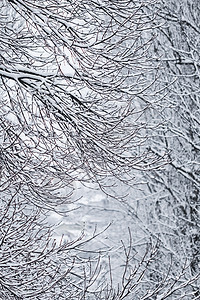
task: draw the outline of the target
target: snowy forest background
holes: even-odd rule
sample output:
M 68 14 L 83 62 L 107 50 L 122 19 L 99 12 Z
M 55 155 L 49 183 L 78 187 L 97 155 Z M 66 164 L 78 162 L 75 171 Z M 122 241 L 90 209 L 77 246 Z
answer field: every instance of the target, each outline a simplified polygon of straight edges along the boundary
M 200 155 L 200 96 L 200 4 L 198 0 L 132 0 L 0 0 L 0 194 L 0 299 L 97 299 L 102 300 L 135 299 L 145 300 L 178 299 L 200 299 Z

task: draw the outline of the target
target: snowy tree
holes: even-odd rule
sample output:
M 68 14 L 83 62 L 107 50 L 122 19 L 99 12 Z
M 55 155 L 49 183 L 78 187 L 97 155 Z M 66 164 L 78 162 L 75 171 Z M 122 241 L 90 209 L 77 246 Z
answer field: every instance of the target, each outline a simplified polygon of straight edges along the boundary
M 156 15 L 152 9 L 154 1 L 148 1 L 144 4 L 139 1 L 93 1 L 89 3 L 85 1 L 39 1 L 3 0 L 1 4 L 1 44 L 0 55 L 1 95 L 1 160 L 3 164 L 3 173 L 2 184 L 4 190 L 15 179 L 15 185 L 27 200 L 31 197 L 38 206 L 42 206 L 44 202 L 50 207 L 54 202 L 58 205 L 70 199 L 74 181 L 97 183 L 106 193 L 113 184 L 110 178 L 114 177 L 118 180 L 131 181 L 134 177 L 133 170 L 146 170 L 158 167 L 161 163 L 159 157 L 148 150 L 146 130 L 149 126 L 142 116 L 146 110 L 155 106 L 160 97 L 152 96 L 152 88 L 156 89 L 156 75 L 150 82 L 149 74 L 158 67 L 152 62 L 149 50 L 154 39 L 154 30 L 160 25 L 156 20 Z M 61 195 L 65 188 L 65 198 Z
M 175 1 L 171 1 L 171 3 L 164 3 L 162 13 L 166 20 L 168 25 L 163 31 L 166 37 L 167 41 L 164 45 L 168 45 L 167 49 L 163 49 L 164 54 L 162 58 L 166 63 L 168 76 L 175 77 L 176 81 L 169 90 L 168 100 L 173 109 L 168 117 L 166 131 L 163 137 L 163 141 L 171 153 L 171 162 L 167 174 L 168 179 L 163 181 L 169 192 L 169 200 L 173 198 L 173 210 L 176 217 L 176 222 L 179 229 L 180 235 L 184 240 L 184 246 L 187 254 L 192 262 L 191 267 L 192 273 L 199 272 L 200 253 L 199 250 L 200 245 L 199 226 L 199 188 L 200 184 L 199 173 L 199 111 L 199 92 L 198 94 L 200 80 L 199 73 L 199 43 L 200 39 L 199 22 L 198 16 L 200 11 L 198 1 Z
M 84 244 L 78 241 L 62 242 L 59 247 L 51 237 L 48 226 L 41 220 L 45 209 L 58 209 L 62 204 L 71 203 L 75 180 L 84 183 L 96 183 L 107 194 L 113 186 L 112 178 L 129 182 L 134 178 L 134 170 L 146 170 L 159 167 L 161 159 L 146 148 L 148 122 L 144 123 L 143 113 L 150 107 L 154 107 L 159 99 L 153 100 L 149 92 L 150 87 L 155 86 L 155 78 L 149 82 L 149 73 L 158 68 L 151 60 L 149 50 L 154 38 L 154 31 L 158 25 L 152 6 L 154 1 L 149 1 L 144 4 L 139 2 L 119 1 L 115 3 L 108 1 L 49 1 L 4 0 L 0 2 L 1 28 L 0 58 L 1 92 L 0 113 L 1 123 L 0 137 L 1 189 L 1 266 L 1 296 L 5 299 L 18 299 L 77 298 L 84 299 L 88 293 L 103 299 L 118 298 L 129 294 L 126 285 L 122 289 L 102 288 L 97 292 L 91 287 L 97 280 L 99 260 L 88 256 L 89 250 L 78 249 Z M 79 255 L 79 250 L 85 253 L 86 257 Z M 102 296 L 105 290 L 108 296 Z
M 146 235 L 160 240 L 163 253 L 157 266 L 160 271 L 168 265 L 166 258 L 170 252 L 173 256 L 173 273 L 179 272 L 180 265 L 187 259 L 189 266 L 188 272 L 193 276 L 200 273 L 200 262 L 199 209 L 199 188 L 200 184 L 199 173 L 199 107 L 199 50 L 200 33 L 199 28 L 199 1 L 175 1 L 161 1 L 159 7 L 159 15 L 164 24 L 158 31 L 158 37 L 154 44 L 154 53 L 160 63 L 159 78 L 160 86 L 164 88 L 166 93 L 160 113 L 160 127 L 153 133 L 151 149 L 156 153 L 162 155 L 163 151 L 168 151 L 170 158 L 169 164 L 159 171 L 155 170 L 146 178 L 147 184 L 138 197 L 139 209 L 133 201 L 129 208 L 140 220 L 140 226 L 144 229 Z M 196 294 L 195 299 L 199 299 L 199 282 L 193 288 Z M 147 114 L 146 118 L 154 119 L 153 115 Z
M 0 213 L 1 228 L 0 235 L 0 295 L 2 299 L 99 299 L 197 299 L 199 274 L 198 267 L 198 173 L 196 161 L 198 156 L 198 70 L 198 43 L 195 39 L 198 32 L 198 19 L 194 7 L 185 0 L 184 12 L 180 2 L 125 0 L 110 1 L 104 0 L 80 1 L 68 0 L 2 0 L 0 4 L 0 73 L 1 77 L 0 124 Z M 109 243 L 105 249 L 93 247 L 99 234 L 95 231 L 91 238 L 65 239 L 59 243 L 52 237 L 52 228 L 44 221 L 45 209 L 61 211 L 69 210 L 76 182 L 92 187 L 96 186 L 107 195 L 112 195 L 118 200 L 124 196 L 122 185 L 137 186 L 129 199 L 142 194 L 143 200 L 135 207 L 127 201 L 128 212 L 140 228 L 133 238 L 131 232 L 136 230 L 135 222 L 131 224 L 129 243 L 122 242 L 119 251 L 122 258 L 117 265 L 109 255 Z M 166 152 L 171 152 L 171 160 L 168 167 L 158 171 L 164 165 Z M 155 239 L 154 246 L 146 245 L 149 238 Z M 150 171 L 146 186 L 144 181 L 147 171 Z M 140 190 L 139 182 L 142 177 L 143 186 Z M 121 280 L 114 280 L 116 272 Z M 186 255 L 192 264 L 185 262 Z M 160 249 L 156 243 L 159 239 Z
M 70 241 L 63 240 L 58 244 L 52 237 L 52 230 L 47 223 L 42 220 L 38 209 L 32 209 L 31 212 L 24 208 L 24 204 L 19 201 L 17 195 L 12 195 L 9 202 L 3 199 L 0 203 L 1 214 L 0 241 L 0 296 L 2 300 L 7 299 L 15 300 L 24 299 L 67 299 L 97 299 L 101 300 L 118 299 L 157 299 L 163 299 L 173 296 L 173 299 L 180 299 L 180 295 L 185 294 L 186 298 L 195 294 L 191 287 L 198 279 L 198 275 L 191 278 L 187 278 L 187 265 L 184 266 L 178 276 L 174 277 L 170 268 L 164 273 L 159 275 L 159 279 L 156 283 L 148 278 L 154 267 L 154 264 L 159 256 L 159 250 L 157 245 L 147 245 L 146 249 L 142 255 L 136 252 L 132 246 L 132 238 L 130 233 L 130 240 L 128 245 L 122 243 L 124 260 L 123 258 L 123 264 L 118 271 L 121 279 L 117 284 L 113 281 L 113 274 L 114 270 L 111 258 L 107 257 L 110 266 L 108 270 L 104 268 L 102 263 L 105 258 L 105 254 L 98 252 L 88 250 L 88 242 L 96 238 L 99 233 L 95 233 L 91 238 L 85 239 L 81 236 L 78 240 Z

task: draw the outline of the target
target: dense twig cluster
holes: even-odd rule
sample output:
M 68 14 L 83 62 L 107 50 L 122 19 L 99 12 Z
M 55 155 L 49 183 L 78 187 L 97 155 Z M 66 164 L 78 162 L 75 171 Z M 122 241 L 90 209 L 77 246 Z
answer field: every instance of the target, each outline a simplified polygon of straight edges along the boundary
M 172 265 L 164 272 L 155 268 L 160 256 L 158 246 L 148 245 L 145 253 L 136 251 L 132 243 L 131 230 L 129 245 L 122 244 L 123 261 L 116 268 L 108 254 L 109 250 L 90 249 L 90 243 L 100 234 L 95 232 L 90 238 L 85 239 L 84 234 L 74 241 L 62 239 L 59 243 L 52 238 L 53 230 L 45 220 L 45 209 L 56 209 L 72 202 L 72 196 L 76 182 L 96 184 L 107 194 L 114 193 L 115 184 L 119 181 L 128 184 L 134 182 L 135 172 L 156 170 L 165 163 L 165 150 L 171 150 L 166 137 L 161 135 L 160 122 L 164 128 L 165 113 L 172 104 L 173 94 L 168 86 L 169 97 L 161 109 L 160 100 L 170 80 L 158 77 L 158 66 L 168 59 L 161 55 L 157 48 L 158 56 L 152 55 L 152 46 L 155 46 L 155 33 L 163 20 L 169 18 L 171 23 L 176 17 L 172 11 L 165 12 L 166 8 L 155 10 L 156 1 L 124 0 L 111 1 L 105 0 L 2 0 L 0 4 L 0 191 L 0 299 L 67 299 L 71 300 L 170 299 L 199 299 L 197 287 L 199 278 L 197 271 L 190 274 L 190 265 L 185 264 L 173 273 Z M 174 58 L 166 63 L 173 75 L 169 74 L 171 83 L 176 73 L 170 63 L 180 71 L 179 80 L 175 80 L 176 93 L 181 93 L 180 99 L 184 105 L 183 120 L 189 113 L 194 125 L 198 124 L 198 119 L 193 112 L 196 107 L 193 100 L 193 108 L 185 105 L 186 98 L 184 93 L 194 91 L 186 88 L 190 74 L 182 81 L 182 77 L 188 65 L 193 72 L 196 85 L 199 65 L 196 61 L 197 51 L 184 49 L 184 55 L 173 44 L 166 29 L 166 33 Z M 170 126 L 169 131 L 188 141 L 195 151 L 200 151 L 197 141 L 198 131 L 191 137 L 188 130 L 185 134 Z M 177 169 L 185 177 L 189 177 L 195 185 L 195 194 L 199 180 L 196 173 L 172 161 L 171 166 Z M 155 171 L 153 181 L 148 183 L 153 195 L 155 181 L 166 183 L 164 178 L 156 180 L 161 174 Z M 185 19 L 180 24 L 181 31 L 185 26 L 190 26 L 198 34 L 198 28 Z M 158 133 L 150 149 L 148 140 L 150 135 L 153 140 L 153 130 Z M 165 144 L 161 153 L 159 146 L 160 138 Z M 115 272 L 119 272 L 120 281 L 114 280 Z M 166 187 L 172 194 L 173 187 Z M 195 211 L 195 217 L 198 204 L 194 203 Z M 128 204 L 129 210 L 133 212 L 132 206 Z M 197 196 L 192 199 L 197 202 Z
M 105 192 L 109 176 L 129 182 L 134 178 L 133 170 L 147 170 L 158 167 L 164 162 L 149 150 L 145 143 L 147 139 L 146 129 L 152 126 L 144 121 L 143 115 L 147 109 L 155 107 L 158 99 L 151 94 L 156 90 L 155 77 L 149 82 L 148 74 L 154 70 L 156 75 L 157 66 L 152 62 L 149 54 L 154 35 L 154 29 L 158 26 L 155 15 L 151 9 L 154 1 L 149 1 L 144 4 L 139 1 L 120 1 L 116 2 L 104 1 L 71 1 L 69 5 L 68 1 L 27 1 L 16 0 L 12 1 L 2 1 L 1 8 L 0 57 L 1 93 L 1 156 L 4 163 L 4 179 L 1 185 L 5 188 L 15 176 L 16 184 L 20 184 L 25 196 L 34 195 L 35 203 L 40 205 L 41 199 L 48 202 L 59 201 L 58 191 L 67 186 L 69 189 L 66 193 L 65 202 L 71 194 L 74 180 L 96 182 Z

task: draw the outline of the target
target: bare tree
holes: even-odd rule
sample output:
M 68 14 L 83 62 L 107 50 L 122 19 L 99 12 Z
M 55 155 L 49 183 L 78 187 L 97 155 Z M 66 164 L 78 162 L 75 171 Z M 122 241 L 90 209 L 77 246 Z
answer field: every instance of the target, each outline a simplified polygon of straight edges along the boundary
M 153 170 L 147 177 L 147 189 L 144 188 L 139 197 L 138 205 L 139 209 L 135 204 L 128 208 L 132 213 L 136 212 L 133 218 L 139 218 L 146 235 L 160 240 L 163 250 L 162 258 L 157 266 L 160 270 L 167 267 L 168 263 L 166 257 L 168 253 L 173 253 L 173 266 L 174 272 L 179 272 L 180 262 L 183 263 L 186 258 L 188 259 L 191 276 L 198 275 L 200 272 L 199 263 L 200 259 L 199 212 L 199 188 L 200 184 L 199 171 L 199 70 L 199 42 L 200 38 L 199 23 L 199 5 L 198 1 L 170 1 L 161 1 L 159 8 L 159 15 L 163 21 L 163 26 L 158 29 L 158 37 L 154 44 L 154 50 L 160 63 L 160 71 L 159 81 L 161 86 L 165 87 L 166 94 L 160 110 L 160 118 L 162 125 L 156 129 L 152 138 L 152 142 L 151 149 L 156 153 L 162 155 L 163 151 L 170 153 L 170 160 L 168 165 L 161 170 Z M 197 299 L 199 298 L 199 282 L 194 289 Z M 154 116 L 147 113 L 147 119 L 151 118 L 153 120 Z
M 154 14 L 151 10 L 154 1 L 149 1 L 143 4 L 138 1 L 119 1 L 115 3 L 108 1 L 58 1 L 54 0 L 40 1 L 3 0 L 0 4 L 0 74 L 1 78 L 0 127 L 0 147 L 1 177 L 0 181 L 1 203 L 1 279 L 1 297 L 5 299 L 22 299 L 26 298 L 39 299 L 56 298 L 83 299 L 89 294 L 99 297 L 97 292 L 88 290 L 96 280 L 99 261 L 94 259 L 94 263 L 77 254 L 83 244 L 78 241 L 58 245 L 51 239 L 48 226 L 44 224 L 38 212 L 39 208 L 53 209 L 64 203 L 71 202 L 74 181 L 97 183 L 105 192 L 112 186 L 111 177 L 121 180 L 128 181 L 133 179 L 133 170 L 145 170 L 159 167 L 160 159 L 146 148 L 146 125 L 142 116 L 147 109 L 156 105 L 157 98 L 148 94 L 149 88 L 155 85 L 155 78 L 150 83 L 147 76 L 155 67 L 148 53 L 154 37 L 153 32 L 158 25 Z M 30 204 L 36 205 L 35 212 L 30 212 Z
M 174 278 L 171 266 L 162 274 L 157 270 L 154 269 L 156 261 L 159 257 L 159 250 L 158 245 L 154 245 L 148 244 L 145 252 L 138 254 L 133 246 L 131 234 L 129 231 L 130 237 L 129 245 L 122 244 L 124 258 L 121 265 L 114 267 L 111 258 L 103 251 L 89 251 L 88 244 L 100 233 L 96 233 L 90 238 L 85 240 L 83 236 L 74 241 L 61 240 L 58 244 L 52 237 L 52 229 L 42 219 L 38 209 L 27 211 L 19 200 L 16 194 L 12 194 L 9 201 L 2 199 L 0 203 L 1 216 L 0 239 L 0 296 L 2 300 L 10 299 L 14 300 L 25 299 L 98 299 L 100 300 L 121 299 L 168 299 L 173 295 L 173 299 L 188 299 L 194 295 L 192 288 L 199 276 L 188 277 L 188 265 L 183 266 L 179 275 Z M 114 271 L 120 273 L 121 281 L 117 283 L 113 281 L 113 275 Z M 158 277 L 156 284 L 149 276 L 152 272 L 152 268 Z M 103 268 L 102 260 L 108 259 L 109 265 L 108 269 Z
M 39 1 L 3 0 L 1 4 L 1 47 L 0 51 L 1 99 L 1 155 L 4 170 L 1 185 L 3 190 L 15 179 L 15 187 L 19 187 L 25 199 L 33 198 L 36 204 L 41 206 L 44 201 L 50 205 L 54 202 L 58 204 L 70 198 L 74 181 L 95 182 L 106 192 L 111 184 L 108 179 L 113 176 L 118 180 L 131 181 L 134 177 L 133 170 L 146 170 L 159 167 L 161 163 L 159 157 L 148 150 L 146 129 L 152 125 L 145 122 L 142 116 L 147 109 L 155 107 L 159 98 L 152 91 L 154 86 L 156 91 L 156 76 L 149 82 L 149 74 L 158 67 L 152 62 L 149 50 L 155 35 L 154 31 L 157 26 L 156 15 L 152 9 L 154 1 L 148 1 L 144 4 L 139 1 L 69 1 Z M 59 193 L 66 188 L 64 199 Z
M 173 212 L 176 217 L 176 223 L 179 229 L 179 233 L 185 240 L 185 246 L 188 256 L 192 261 L 191 269 L 193 274 L 200 272 L 199 266 L 200 258 L 199 245 L 200 247 L 199 225 L 199 189 L 200 183 L 199 170 L 199 93 L 198 93 L 200 80 L 199 73 L 199 44 L 200 36 L 198 15 L 200 11 L 198 1 L 184 1 L 184 5 L 179 1 L 168 3 L 164 1 L 161 15 L 165 18 L 167 24 L 161 33 L 165 38 L 168 51 L 160 47 L 163 52 L 163 64 L 167 67 L 168 71 L 165 77 L 172 77 L 176 78 L 175 83 L 171 86 L 167 100 L 173 108 L 170 112 L 170 117 L 167 121 L 167 127 L 162 139 L 163 146 L 171 152 L 171 163 L 166 173 L 167 177 L 160 181 L 168 191 L 169 195 L 169 202 L 173 198 Z
M 84 246 L 91 240 L 100 233 L 96 233 L 90 238 L 86 239 L 83 234 L 77 239 L 73 241 L 62 239 L 58 241 L 52 236 L 53 230 L 45 220 L 38 208 L 27 209 L 20 201 L 16 194 L 11 194 L 9 200 L 7 195 L 6 199 L 1 199 L 0 206 L 1 217 L 0 220 L 0 295 L 1 300 L 8 299 L 82 299 L 88 294 L 88 297 L 96 293 L 96 288 L 95 284 L 100 273 L 100 252 L 90 251 Z
M 115 183 L 119 180 L 125 183 L 134 182 L 135 172 L 153 170 L 153 178 L 149 185 L 151 193 L 156 191 L 155 184 L 160 180 L 165 183 L 165 177 L 156 171 L 163 163 L 163 154 L 154 146 L 149 149 L 149 136 L 154 137 L 158 125 L 162 124 L 166 116 L 160 101 L 169 81 L 159 77 L 158 67 L 163 61 L 153 59 L 152 50 L 155 45 L 155 34 L 160 26 L 159 21 L 167 20 L 164 7 L 161 12 L 154 9 L 155 1 L 117 1 L 95 0 L 91 1 L 23 0 L 2 0 L 0 4 L 0 73 L 1 77 L 0 124 L 0 176 L 1 208 L 0 261 L 0 298 L 5 299 L 143 299 L 197 299 L 198 272 L 190 273 L 190 265 L 181 263 L 174 273 L 174 266 L 165 262 L 166 272 L 161 268 L 156 271 L 159 259 L 164 256 L 154 247 L 148 246 L 145 253 L 135 252 L 131 235 L 128 247 L 122 243 L 122 248 L 125 258 L 123 265 L 116 269 L 112 262 L 112 257 L 108 259 L 109 268 L 104 270 L 101 261 L 107 254 L 102 254 L 100 250 L 94 251 L 89 249 L 88 243 L 97 236 L 96 232 L 89 240 L 62 241 L 59 246 L 51 236 L 51 229 L 42 218 L 40 208 L 57 209 L 59 205 L 72 202 L 73 184 L 77 181 L 84 183 L 97 184 L 105 193 L 110 194 L 115 190 L 114 179 Z M 113 280 L 114 273 L 120 271 L 121 280 L 117 285 Z M 158 122 L 146 117 L 154 114 L 163 116 Z M 165 137 L 161 137 L 165 144 L 162 149 L 171 150 Z M 182 85 L 181 80 L 178 85 L 177 95 Z M 154 141 L 160 140 L 160 130 Z M 30 203 L 36 205 L 33 210 L 30 210 Z M 176 77 L 176 70 L 170 78 Z M 176 164 L 177 171 L 182 168 Z M 159 210 L 158 202 L 155 209 Z

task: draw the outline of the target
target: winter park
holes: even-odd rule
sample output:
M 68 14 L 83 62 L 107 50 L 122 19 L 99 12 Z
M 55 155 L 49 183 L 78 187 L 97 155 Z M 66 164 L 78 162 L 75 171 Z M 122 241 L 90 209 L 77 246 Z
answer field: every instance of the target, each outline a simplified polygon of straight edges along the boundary
M 196 300 L 200 299 L 200 4 L 198 0 L 0 0 L 0 300 Z

